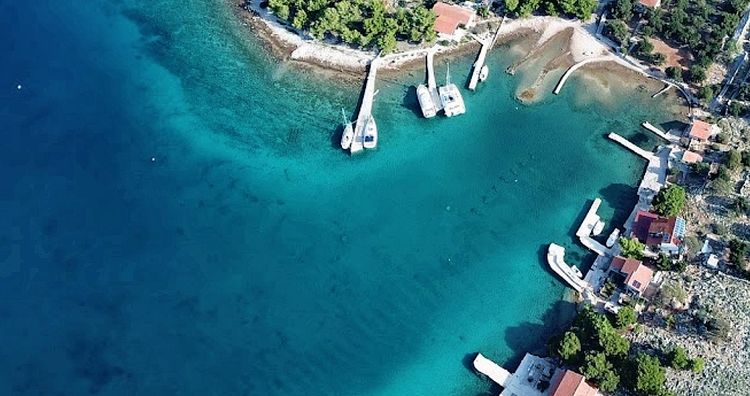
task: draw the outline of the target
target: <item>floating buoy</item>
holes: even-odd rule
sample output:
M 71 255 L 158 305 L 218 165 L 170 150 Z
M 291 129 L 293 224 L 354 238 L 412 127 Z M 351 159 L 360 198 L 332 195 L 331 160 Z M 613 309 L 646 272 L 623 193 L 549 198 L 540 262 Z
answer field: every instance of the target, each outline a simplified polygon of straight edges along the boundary
M 449 205 L 447 206 L 446 206 L 445 210 L 448 211 L 452 210 L 451 209 L 450 205 Z
M 151 157 L 151 162 L 155 162 L 156 160 L 156 158 L 155 157 Z
M 20 84 L 17 85 L 17 90 L 21 90 L 22 89 L 22 85 Z

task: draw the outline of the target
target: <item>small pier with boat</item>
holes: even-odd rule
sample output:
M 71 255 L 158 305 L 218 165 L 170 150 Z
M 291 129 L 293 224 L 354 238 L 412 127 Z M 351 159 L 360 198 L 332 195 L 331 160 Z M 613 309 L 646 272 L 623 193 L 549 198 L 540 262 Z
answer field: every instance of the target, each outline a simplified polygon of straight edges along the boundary
M 376 122 L 372 114 L 372 110 L 374 97 L 377 93 L 375 90 L 375 84 L 377 69 L 379 59 L 377 56 L 370 64 L 364 90 L 362 101 L 359 110 L 357 118 L 353 126 L 344 119 L 344 132 L 342 135 L 341 145 L 343 149 L 349 149 L 352 154 L 359 152 L 365 149 L 373 149 L 377 147 L 378 139 L 378 134 Z M 348 128 L 351 128 L 351 133 L 347 136 Z M 351 139 L 347 138 L 351 135 Z M 347 148 L 347 141 L 349 143 Z
M 481 48 L 478 56 L 474 64 L 472 74 L 468 86 L 469 90 L 475 91 L 478 83 L 478 82 L 483 81 L 488 77 L 489 69 L 485 63 L 486 57 L 489 51 L 494 45 L 500 33 L 506 18 L 504 16 L 493 37 L 482 40 L 477 39 L 481 44 Z
M 447 65 L 446 82 L 443 86 L 437 87 L 434 74 L 434 50 L 428 50 L 426 56 L 427 80 L 427 87 L 423 84 L 418 85 L 416 89 L 418 99 L 422 113 L 425 118 L 432 118 L 442 109 L 447 117 L 464 114 L 466 110 L 463 98 L 458 87 L 450 79 L 450 64 Z
M 463 98 L 457 86 L 450 81 L 450 66 L 448 63 L 446 75 L 446 84 L 438 88 L 438 93 L 440 97 L 440 101 L 443 107 L 443 111 L 447 117 L 464 114 L 466 110 Z

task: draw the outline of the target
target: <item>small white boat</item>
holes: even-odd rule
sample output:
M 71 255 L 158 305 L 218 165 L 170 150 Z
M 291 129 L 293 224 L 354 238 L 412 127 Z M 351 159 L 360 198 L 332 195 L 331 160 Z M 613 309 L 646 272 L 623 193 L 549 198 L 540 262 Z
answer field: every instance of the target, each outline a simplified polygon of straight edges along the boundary
M 354 130 L 352 122 L 348 121 L 343 108 L 342 110 L 343 123 L 344 129 L 342 135 L 341 141 L 341 145 L 342 149 L 346 150 L 350 148 L 354 135 Z
M 479 81 L 485 81 L 488 76 L 489 70 L 489 69 L 487 65 L 484 65 L 481 69 L 479 75 Z
M 431 118 L 435 116 L 437 112 L 433 98 L 428 88 L 423 84 L 418 85 L 416 90 L 418 99 L 422 113 L 425 118 Z
M 598 220 L 595 224 L 592 230 L 592 234 L 595 236 L 596 236 L 600 235 L 603 230 L 605 226 L 605 224 L 602 220 Z
M 363 144 L 364 148 L 368 149 L 372 149 L 376 148 L 377 144 L 378 137 L 377 132 L 377 126 L 375 122 L 374 117 L 370 116 L 367 120 L 364 129 L 364 135 Z
M 579 268 L 573 265 L 569 265 L 569 267 L 571 270 L 577 277 L 582 279 L 583 277 L 583 275 Z
M 620 234 L 620 230 L 615 228 L 608 238 L 606 242 L 606 247 L 611 248 L 616 242 L 619 238 Z

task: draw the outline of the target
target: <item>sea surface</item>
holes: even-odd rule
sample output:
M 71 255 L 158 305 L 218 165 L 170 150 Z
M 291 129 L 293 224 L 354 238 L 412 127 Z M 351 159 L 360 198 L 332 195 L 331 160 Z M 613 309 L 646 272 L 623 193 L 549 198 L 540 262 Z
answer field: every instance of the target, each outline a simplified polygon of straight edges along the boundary
M 574 228 L 594 197 L 603 197 L 602 216 L 621 225 L 636 199 L 634 189 L 646 164 L 603 137 L 612 130 L 634 138 L 646 146 L 657 143 L 639 130 L 640 121 L 670 122 L 668 95 L 651 100 L 649 91 L 635 86 L 612 93 L 604 103 L 595 99 L 593 82 L 573 77 L 560 96 L 548 95 L 535 105 L 523 106 L 513 98 L 521 77 L 501 73 L 521 53 L 508 45 L 492 51 L 489 78 L 474 94 L 463 90 L 469 114 L 454 118 L 420 119 L 413 86 L 424 79 L 422 71 L 381 77 L 374 110 L 380 132 L 379 149 L 352 158 L 336 148 L 343 109 L 353 115 L 362 83 L 323 76 L 271 58 L 251 31 L 234 16 L 228 0 L 146 0 L 32 1 L 0 0 L 0 122 L 3 141 L 0 150 L 0 390 L 2 395 L 485 395 L 497 390 L 470 370 L 470 360 L 477 351 L 512 367 L 526 351 L 544 352 L 546 337 L 565 326 L 574 313 L 562 283 L 544 267 L 545 246 L 552 241 L 568 246 L 567 260 L 585 268 L 593 260 L 572 238 Z M 454 80 L 463 85 L 473 58 L 464 56 L 450 64 Z

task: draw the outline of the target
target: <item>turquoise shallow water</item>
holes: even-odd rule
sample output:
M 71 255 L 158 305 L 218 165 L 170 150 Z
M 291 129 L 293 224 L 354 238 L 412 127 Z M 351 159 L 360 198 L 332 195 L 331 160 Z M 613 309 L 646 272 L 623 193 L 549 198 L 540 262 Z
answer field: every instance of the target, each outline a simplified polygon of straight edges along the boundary
M 644 164 L 603 137 L 611 129 L 636 137 L 641 120 L 664 121 L 663 99 L 652 101 L 644 91 L 623 92 L 619 103 L 603 105 L 587 101 L 587 82 L 573 78 L 563 94 L 526 108 L 512 100 L 518 79 L 495 72 L 477 93 L 465 93 L 469 115 L 460 118 L 424 120 L 417 117 L 412 86 L 423 78 L 420 72 L 381 79 L 375 111 L 381 133 L 379 149 L 351 159 L 334 147 L 340 108 L 354 109 L 360 84 L 325 79 L 270 59 L 219 0 L 94 1 L 72 6 L 46 0 L 23 4 L 2 2 L 5 63 L 0 101 L 6 141 L 0 150 L 0 170 L 5 186 L 0 195 L 0 275 L 3 279 L 0 333 L 6 342 L 0 353 L 0 394 L 103 394 L 396 395 L 413 394 L 476 395 L 492 387 L 467 369 L 468 356 L 477 351 L 510 365 L 525 351 L 543 349 L 544 339 L 572 316 L 562 284 L 543 267 L 543 247 L 552 240 L 570 247 L 568 260 L 585 264 L 592 259 L 570 238 L 574 223 L 594 196 L 604 197 L 603 215 L 621 222 L 634 201 L 634 187 Z M 491 70 L 503 70 L 514 56 L 504 48 L 492 54 Z M 452 63 L 453 76 L 466 76 L 469 58 Z

